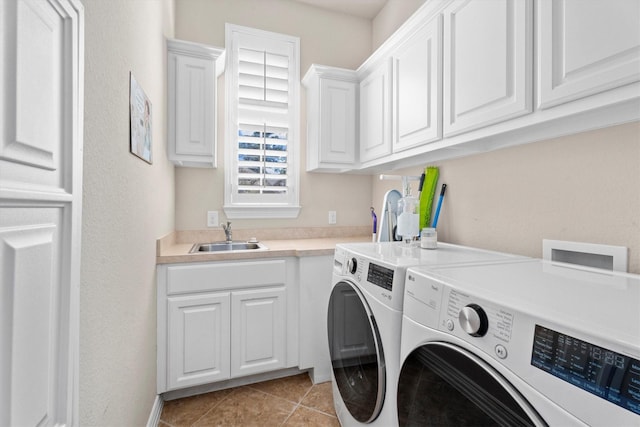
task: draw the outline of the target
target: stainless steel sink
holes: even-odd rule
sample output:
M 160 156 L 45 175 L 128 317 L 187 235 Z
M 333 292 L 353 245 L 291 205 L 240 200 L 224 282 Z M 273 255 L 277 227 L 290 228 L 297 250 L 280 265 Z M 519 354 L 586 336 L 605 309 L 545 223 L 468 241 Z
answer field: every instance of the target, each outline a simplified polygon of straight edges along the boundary
M 203 243 L 194 244 L 189 253 L 199 253 L 222 252 L 234 252 L 243 251 L 264 250 L 269 249 L 261 243 L 243 242 L 235 241 L 230 243 L 225 242 Z

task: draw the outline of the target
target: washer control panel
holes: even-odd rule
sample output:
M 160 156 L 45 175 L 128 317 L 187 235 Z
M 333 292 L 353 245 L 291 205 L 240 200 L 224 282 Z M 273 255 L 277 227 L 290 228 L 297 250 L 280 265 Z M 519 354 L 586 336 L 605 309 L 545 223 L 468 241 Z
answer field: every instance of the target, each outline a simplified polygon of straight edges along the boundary
M 445 288 L 443 295 L 442 307 L 439 324 L 439 328 L 468 342 L 501 359 L 508 357 L 508 346 L 511 340 L 514 322 L 514 313 L 506 308 L 482 301 L 477 298 L 455 289 Z

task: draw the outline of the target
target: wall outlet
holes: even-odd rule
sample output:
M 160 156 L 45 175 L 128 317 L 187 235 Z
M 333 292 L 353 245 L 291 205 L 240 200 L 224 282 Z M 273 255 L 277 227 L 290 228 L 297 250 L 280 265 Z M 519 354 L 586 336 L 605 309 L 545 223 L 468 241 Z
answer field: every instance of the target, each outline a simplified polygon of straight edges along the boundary
M 335 211 L 329 211 L 328 214 L 328 223 L 331 224 L 336 224 L 337 220 L 337 212 Z
M 207 226 L 210 227 L 219 227 L 220 222 L 219 221 L 219 215 L 218 211 L 208 211 L 207 214 Z

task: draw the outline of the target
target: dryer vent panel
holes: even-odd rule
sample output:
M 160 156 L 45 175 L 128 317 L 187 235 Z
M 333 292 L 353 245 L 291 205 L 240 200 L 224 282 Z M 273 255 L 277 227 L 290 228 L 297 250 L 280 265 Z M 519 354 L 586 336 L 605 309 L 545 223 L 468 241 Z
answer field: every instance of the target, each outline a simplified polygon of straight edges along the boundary
M 620 246 L 616 246 L 576 242 L 543 239 L 543 259 L 548 260 L 574 264 L 578 265 L 615 271 L 627 272 L 628 248 Z

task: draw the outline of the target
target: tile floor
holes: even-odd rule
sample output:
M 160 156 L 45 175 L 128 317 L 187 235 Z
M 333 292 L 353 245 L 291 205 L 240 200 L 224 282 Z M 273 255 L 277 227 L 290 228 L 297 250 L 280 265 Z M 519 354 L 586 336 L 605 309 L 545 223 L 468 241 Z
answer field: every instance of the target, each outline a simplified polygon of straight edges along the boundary
M 330 382 L 313 385 L 307 373 L 226 390 L 212 392 L 201 395 L 165 402 L 158 427 L 207 426 L 278 426 L 289 427 L 340 426 L 334 411 Z

